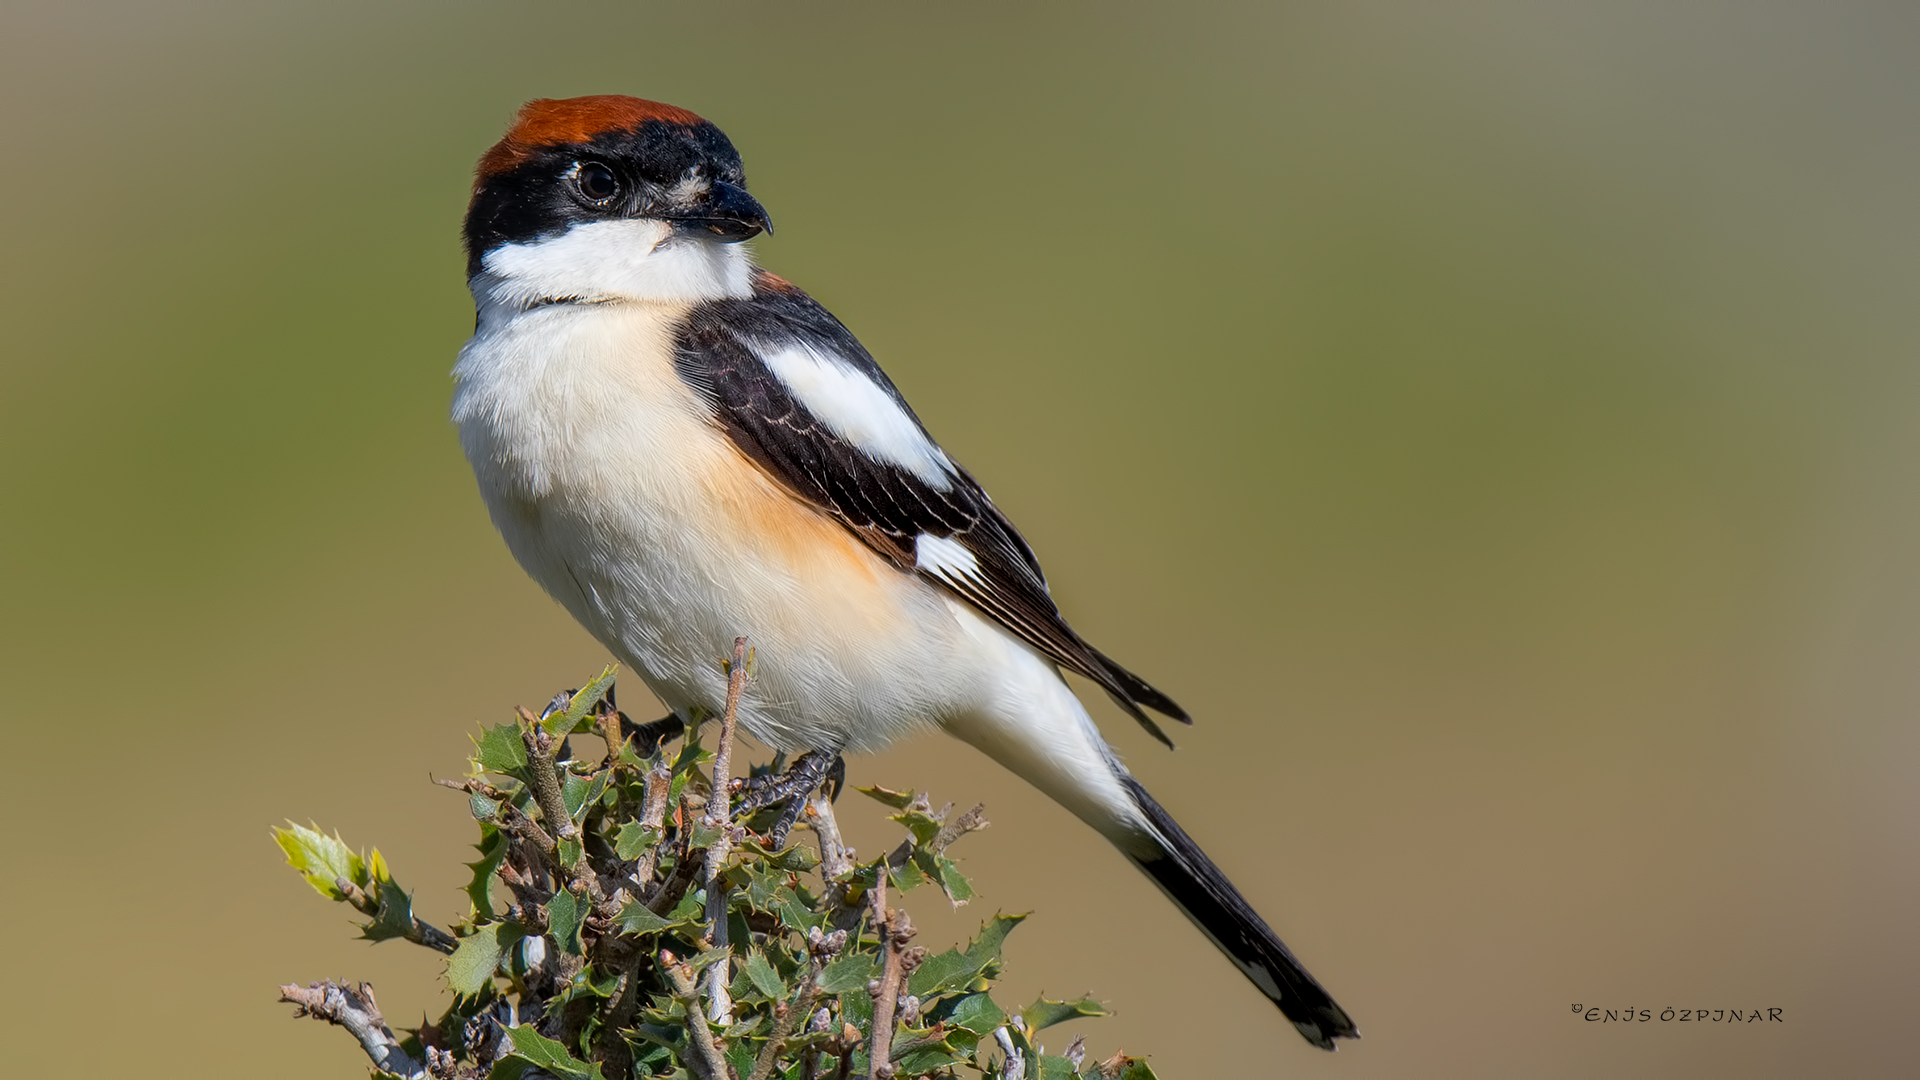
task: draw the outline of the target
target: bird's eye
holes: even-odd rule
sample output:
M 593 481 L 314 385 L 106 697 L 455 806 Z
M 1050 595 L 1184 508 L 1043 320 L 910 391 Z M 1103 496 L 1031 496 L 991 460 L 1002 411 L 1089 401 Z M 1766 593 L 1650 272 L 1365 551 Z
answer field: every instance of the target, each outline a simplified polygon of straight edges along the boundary
M 603 202 L 614 197 L 619 191 L 618 179 L 611 168 L 599 162 L 588 162 L 578 167 L 574 178 L 576 186 L 583 196 L 594 202 Z

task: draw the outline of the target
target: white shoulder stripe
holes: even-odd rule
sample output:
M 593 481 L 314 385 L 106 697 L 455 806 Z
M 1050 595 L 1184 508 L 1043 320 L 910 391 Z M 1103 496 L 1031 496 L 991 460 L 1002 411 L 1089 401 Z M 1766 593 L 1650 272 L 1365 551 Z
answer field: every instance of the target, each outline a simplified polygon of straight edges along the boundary
M 903 469 L 939 491 L 950 489 L 955 467 L 940 448 L 931 441 L 893 396 L 853 366 L 803 345 L 790 344 L 762 353 L 762 360 L 796 398 L 833 433 L 871 459 Z
M 915 540 L 915 564 L 917 569 L 957 584 L 966 580 L 979 581 L 979 564 L 973 553 L 962 543 L 951 538 L 922 533 Z

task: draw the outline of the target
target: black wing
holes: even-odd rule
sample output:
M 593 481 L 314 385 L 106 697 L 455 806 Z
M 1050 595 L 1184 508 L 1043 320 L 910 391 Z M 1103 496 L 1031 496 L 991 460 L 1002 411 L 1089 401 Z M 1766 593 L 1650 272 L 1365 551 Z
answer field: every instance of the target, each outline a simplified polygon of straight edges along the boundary
M 882 370 L 847 329 L 809 296 L 774 275 L 758 272 L 751 298 L 711 301 L 695 307 L 677 342 L 676 363 L 680 376 L 705 396 L 731 440 L 749 457 L 792 492 L 835 517 L 878 554 L 961 597 L 1061 665 L 1100 684 L 1116 702 L 1162 742 L 1172 743 L 1140 706 L 1182 722 L 1192 721 L 1173 701 L 1087 644 L 1067 625 L 1050 596 L 1036 556 L 967 471 L 941 457 L 942 475 L 932 478 L 894 462 L 879 460 L 850 444 L 807 408 L 764 359 L 779 349 L 803 348 L 844 365 L 888 395 L 917 427 L 920 423 Z M 921 559 L 923 538 L 959 544 L 971 559 Z

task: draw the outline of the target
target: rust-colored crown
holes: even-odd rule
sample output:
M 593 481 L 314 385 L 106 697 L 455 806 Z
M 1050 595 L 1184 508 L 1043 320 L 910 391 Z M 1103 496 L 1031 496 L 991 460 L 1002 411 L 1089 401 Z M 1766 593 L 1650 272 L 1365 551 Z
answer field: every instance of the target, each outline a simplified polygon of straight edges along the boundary
M 524 163 L 539 148 L 584 142 L 610 131 L 633 131 L 651 119 L 685 127 L 705 123 L 698 115 L 672 105 L 623 95 L 594 95 L 563 99 L 535 99 L 522 106 L 506 136 L 483 155 L 477 169 L 476 184 Z

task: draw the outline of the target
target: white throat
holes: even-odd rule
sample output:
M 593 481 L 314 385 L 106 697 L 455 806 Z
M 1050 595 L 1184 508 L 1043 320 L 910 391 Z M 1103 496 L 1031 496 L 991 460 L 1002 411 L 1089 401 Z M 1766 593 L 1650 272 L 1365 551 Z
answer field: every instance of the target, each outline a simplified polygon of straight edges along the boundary
M 515 311 L 557 301 L 591 302 L 634 301 L 689 303 L 751 296 L 751 262 L 744 244 L 729 244 L 674 233 L 669 223 L 647 218 L 579 224 L 558 236 L 522 244 L 505 244 L 485 254 L 482 271 L 470 284 L 483 317 L 502 307 Z

